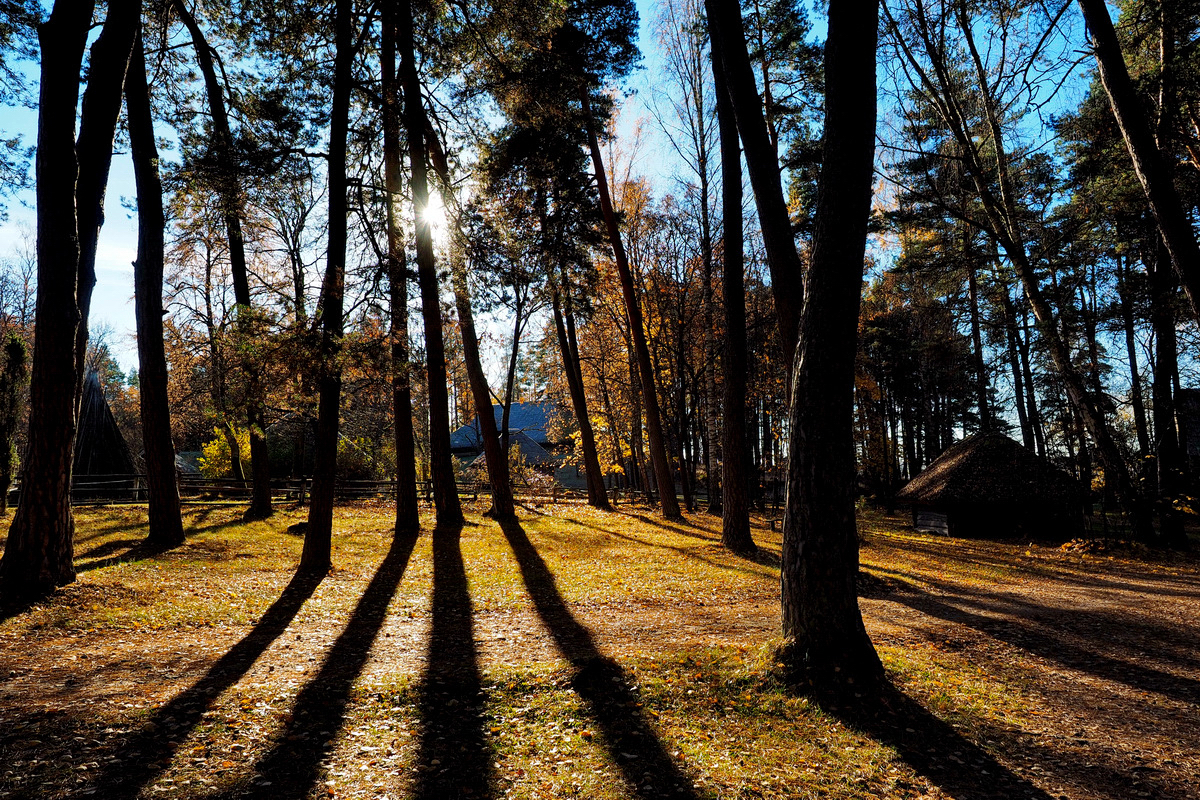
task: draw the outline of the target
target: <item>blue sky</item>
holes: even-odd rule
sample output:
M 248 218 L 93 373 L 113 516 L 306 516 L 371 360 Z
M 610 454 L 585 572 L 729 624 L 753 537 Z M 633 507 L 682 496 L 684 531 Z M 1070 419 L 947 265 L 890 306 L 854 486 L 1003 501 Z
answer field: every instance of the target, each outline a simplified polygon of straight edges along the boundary
M 136 254 L 137 225 L 130 212 L 122 203 L 130 203 L 135 195 L 132 164 L 128 152 L 121 152 L 114 158 L 105 205 L 106 221 L 98 244 L 97 265 L 97 283 L 93 300 L 92 319 L 93 331 L 100 323 L 112 327 L 110 346 L 126 371 L 137 366 L 133 301 L 133 276 L 132 263 Z M 0 224 L 0 260 L 11 259 L 22 237 L 27 234 L 32 236 L 36 221 L 33 195 L 32 191 L 5 198 L 8 220 Z M 20 132 L 30 145 L 36 141 L 36 111 L 22 108 L 3 108 L 0 129 L 6 137 Z
M 103 325 L 111 328 L 108 345 L 126 372 L 137 367 L 132 264 L 136 255 L 137 225 L 131 209 L 136 195 L 132 164 L 128 153 L 123 151 L 114 156 L 105 205 L 105 224 L 102 230 L 97 252 L 97 279 L 91 315 L 91 327 L 94 332 Z M 0 224 L 0 261 L 12 259 L 24 235 L 32 236 L 35 224 L 34 196 L 31 191 L 4 198 L 8 219 Z M 655 3 L 650 0 L 637 0 L 642 23 L 640 40 L 645 58 L 642 69 L 631 82 L 631 88 L 643 90 L 655 69 L 656 62 L 649 27 Z M 21 134 L 29 145 L 36 141 L 36 109 L 0 107 L 0 135 Z M 661 160 L 661 152 L 647 124 L 648 138 L 642 150 L 638 170 L 655 179 L 665 175 L 666 167 L 652 163 Z M 643 101 L 645 91 L 634 91 L 622 116 L 622 133 L 627 133 L 638 118 L 648 116 Z M 36 80 L 36 65 L 29 68 Z

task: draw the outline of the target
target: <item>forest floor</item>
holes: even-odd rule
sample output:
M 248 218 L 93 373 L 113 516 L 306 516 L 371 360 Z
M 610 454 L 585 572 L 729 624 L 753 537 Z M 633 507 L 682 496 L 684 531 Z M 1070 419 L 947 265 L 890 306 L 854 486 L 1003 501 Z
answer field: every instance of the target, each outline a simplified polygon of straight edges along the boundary
M 365 504 L 337 509 L 333 573 L 318 583 L 291 580 L 302 542 L 286 530 L 304 511 L 286 509 L 267 522 L 242 524 L 237 507 L 192 507 L 187 543 L 166 553 L 144 552 L 145 509 L 134 506 L 77 510 L 77 581 L 34 608 L 0 620 L 0 797 L 523 798 L 1196 798 L 1200 763 L 1200 560 L 1124 548 L 1098 552 L 915 535 L 901 518 L 864 513 L 861 586 L 864 619 L 894 686 L 880 701 L 819 702 L 781 682 L 770 654 L 779 629 L 778 534 L 756 526 L 761 556 L 747 561 L 719 547 L 719 520 L 699 514 L 670 525 L 633 506 L 608 514 L 569 504 L 526 509 L 519 524 L 502 528 L 473 513 L 461 534 L 391 543 L 389 508 Z

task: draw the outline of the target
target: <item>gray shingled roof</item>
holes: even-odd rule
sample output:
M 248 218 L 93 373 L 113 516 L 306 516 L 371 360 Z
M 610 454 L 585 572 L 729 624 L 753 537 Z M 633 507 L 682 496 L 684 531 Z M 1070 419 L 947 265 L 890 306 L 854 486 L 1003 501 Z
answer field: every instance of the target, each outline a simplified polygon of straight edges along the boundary
M 515 448 L 522 455 L 529 466 L 536 468 L 554 468 L 557 464 L 555 458 L 540 445 L 523 433 L 514 433 L 510 439 L 510 447 Z M 485 454 L 481 453 L 469 463 L 468 469 L 472 469 L 476 467 L 486 468 Z
M 975 435 L 952 445 L 898 493 L 897 500 L 929 506 L 946 506 L 970 504 L 1004 506 L 1071 502 L 1081 496 L 1081 488 L 1076 480 L 1007 436 L 993 433 Z
M 524 403 L 513 403 L 510 410 L 509 428 L 510 438 L 520 433 L 527 437 L 541 449 L 552 444 L 547 433 L 551 418 L 556 412 L 555 404 L 547 402 L 528 402 Z M 467 451 L 478 451 L 482 449 L 481 435 L 477 418 L 451 433 L 451 448 L 452 452 Z M 501 424 L 504 406 L 497 404 L 492 408 L 497 427 Z

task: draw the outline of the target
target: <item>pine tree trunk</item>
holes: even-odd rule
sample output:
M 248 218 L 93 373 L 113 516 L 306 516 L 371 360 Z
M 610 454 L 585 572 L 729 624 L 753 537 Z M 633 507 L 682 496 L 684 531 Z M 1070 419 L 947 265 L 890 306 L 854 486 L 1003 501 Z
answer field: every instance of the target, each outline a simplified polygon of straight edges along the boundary
M 1143 462 L 1151 453 L 1147 420 L 1142 393 L 1142 380 L 1138 362 L 1134 312 L 1128 284 L 1128 267 L 1122 257 L 1118 255 L 1118 297 L 1130 374 L 1130 398 L 1134 416 L 1135 430 L 1138 442 L 1138 456 Z
M 213 131 L 212 143 L 217 167 L 217 191 L 226 230 L 230 267 L 240 335 L 253 336 L 247 315 L 251 306 L 251 298 L 242 221 L 243 216 L 241 179 L 233 150 L 234 143 L 222 86 L 218 78 L 211 50 L 198 23 L 182 0 L 174 0 L 176 12 L 189 33 L 204 82 Z M 261 370 L 259 364 L 246 364 L 247 395 L 246 414 L 250 445 L 252 491 L 250 505 L 245 515 L 245 519 L 265 519 L 273 514 L 270 481 L 270 467 L 262 402 Z M 234 459 L 236 479 L 245 480 L 240 454 Z
M 158 159 L 145 66 L 141 33 L 136 38 L 125 87 L 128 126 L 138 197 L 138 254 L 134 264 L 135 302 L 139 364 L 139 393 L 147 483 L 149 492 L 149 528 L 147 542 L 155 546 L 172 547 L 184 542 L 174 449 L 171 437 L 167 366 L 163 334 L 163 289 L 165 216 L 162 201 L 163 193 L 158 171 Z
M 605 488 L 603 471 L 600 466 L 594 431 L 587 408 L 580 352 L 576 330 L 574 306 L 569 278 L 564 263 L 559 263 L 559 274 L 562 281 L 562 297 L 565 328 L 567 353 L 565 364 L 574 371 L 576 383 L 579 394 L 579 407 L 585 418 L 580 422 L 581 436 L 581 447 L 584 451 L 585 479 L 588 489 L 589 505 L 604 510 L 611 510 Z
M 628 352 L 627 367 L 630 378 L 631 430 L 631 447 L 637 468 L 638 487 L 644 494 L 649 502 L 653 502 L 652 498 L 654 493 L 653 477 L 647 466 L 642 434 L 643 420 L 641 398 L 641 383 L 635 358 L 631 346 Z
M 1156 360 L 1152 384 L 1153 416 L 1155 436 L 1154 448 L 1157 470 L 1157 494 L 1160 530 L 1163 539 L 1169 546 L 1178 547 L 1186 544 L 1182 521 L 1172 502 L 1180 495 L 1182 489 L 1183 453 L 1177 434 L 1173 377 L 1177 369 L 1178 351 L 1175 316 L 1172 306 L 1177 287 L 1175 276 L 1169 268 L 1169 256 L 1160 240 L 1157 250 L 1158 258 L 1152 263 L 1150 275 L 1152 293 L 1151 320 L 1156 340 Z
M 335 0 L 335 51 L 331 106 L 328 163 L 328 250 L 320 312 L 322 332 L 315 461 L 308 519 L 299 571 L 322 576 L 330 567 L 341 391 L 341 370 L 337 362 L 343 334 L 344 279 L 347 237 L 347 144 L 353 55 L 352 0 Z
M 79 169 L 75 193 L 80 247 L 76 295 L 80 321 L 76 334 L 76 362 L 75 402 L 77 410 L 82 400 L 91 299 L 96 281 L 95 265 L 99 234 L 104 222 L 104 202 L 114 147 L 114 137 L 120 112 L 126 74 L 135 36 L 140 20 L 141 0 L 113 0 L 108 3 L 104 25 L 90 52 L 87 87 L 84 93 L 78 141 L 76 147 Z
M 396 513 L 394 534 L 397 539 L 415 534 L 420 529 L 411 392 L 411 371 L 409 358 L 407 269 L 405 247 L 399 218 L 401 197 L 400 87 L 396 75 L 396 24 L 394 3 L 385 3 L 382 8 L 381 63 L 385 176 L 387 187 L 388 274 L 391 326 L 390 330 L 391 344 L 394 431 L 396 453 Z
M 717 358 L 715 336 L 714 293 L 712 285 L 714 278 L 714 239 L 709 210 L 709 174 L 707 144 L 702 136 L 697 139 L 703 281 L 701 289 L 701 320 L 704 327 L 704 404 L 705 412 L 704 459 L 708 502 L 707 513 L 719 516 L 722 512 L 722 495 L 720 487 L 719 457 L 720 425 L 717 397 Z
M 480 359 L 466 272 L 465 254 L 461 240 L 451 245 L 451 280 L 457 307 L 462 338 L 464 360 L 479 426 L 492 493 L 492 505 L 488 514 L 499 521 L 516 519 L 507 455 L 501 443 L 492 406 L 491 395 Z M 451 234 L 457 238 L 462 236 L 460 229 Z M 457 220 L 452 220 L 452 228 L 457 228 Z
M 1032 392 L 1032 387 L 1025 387 L 1022 374 L 1018 345 L 1018 336 L 1015 310 L 1006 284 L 1002 289 L 1002 299 L 1009 360 L 1013 383 L 1015 404 L 1022 433 L 1022 440 L 1025 448 L 1037 453 L 1032 425 L 1027 410 L 1025 395 L 1026 388 Z
M 990 405 L 988 401 L 988 382 L 982 342 L 978 296 L 978 283 L 976 270 L 973 263 L 968 263 L 968 293 L 973 354 L 975 363 L 977 404 L 979 415 L 980 428 L 984 431 L 991 431 L 994 427 Z
M 522 328 L 523 330 L 522 305 L 521 299 L 517 298 L 515 303 L 512 345 L 505 380 L 502 416 L 500 430 L 502 449 L 507 459 L 510 446 L 510 430 L 511 409 L 514 398 L 516 376 L 518 365 Z
M 1100 76 L 1132 161 L 1135 174 L 1141 184 L 1165 245 L 1194 312 L 1200 316 L 1200 250 L 1185 208 L 1175 187 L 1170 166 L 1163 154 L 1128 71 L 1105 0 L 1078 0 L 1089 30 Z
M 673 358 L 678 378 L 675 400 L 673 435 L 680 480 L 679 481 L 685 509 L 691 514 L 695 509 L 695 502 L 693 494 L 693 484 L 686 445 L 689 437 L 688 423 L 689 419 L 687 406 L 688 386 L 686 368 L 686 359 L 684 351 L 684 327 L 681 323 L 677 328 Z
M 17 455 L 15 436 L 21 417 L 21 399 L 28 370 L 28 350 L 22 338 L 16 332 L 9 332 L 3 340 L 3 365 L 0 371 L 0 518 L 8 515 L 8 498 L 12 485 L 14 468 Z
M 75 127 L 80 73 L 93 4 L 58 0 L 48 20 L 37 28 L 40 48 L 40 86 L 36 172 L 38 285 L 35 319 L 36 331 L 30 390 L 29 446 L 22 470 L 21 495 L 0 562 L 0 601 L 18 605 L 33 601 L 74 580 L 73 555 L 74 522 L 69 501 L 77 412 L 74 393 L 63 388 L 77 385 L 75 342 L 79 323 L 76 287 L 80 257 L 80 240 L 75 191 L 79 169 L 75 149 Z
M 571 348 L 561 307 L 560 288 L 557 282 L 551 280 L 551 302 L 556 334 L 574 412 L 580 431 L 580 442 L 583 453 L 589 505 L 605 510 L 611 510 L 604 487 L 593 430 L 588 412 L 585 394 L 581 379 L 581 371 L 576 352 Z
M 788 485 L 781 572 L 785 657 L 793 669 L 820 684 L 874 683 L 883 679 L 883 668 L 866 633 L 857 601 L 858 541 L 855 513 L 856 478 L 853 437 L 853 395 L 858 321 L 872 183 L 875 140 L 875 80 L 878 0 L 848 0 L 829 5 L 829 34 L 825 46 L 825 130 L 811 263 L 806 280 L 790 406 Z
M 1033 432 L 1037 455 L 1046 457 L 1046 439 L 1044 426 L 1036 392 L 1036 385 L 1033 380 L 1030 355 L 1031 341 L 1027 313 L 1023 308 L 1021 316 L 1021 327 L 1019 341 L 1019 352 L 1026 390 L 1026 398 L 1030 423 Z
M 796 346 L 800 311 L 803 300 L 802 264 L 795 245 L 791 223 L 781 185 L 777 151 L 766 124 L 746 46 L 740 8 L 737 0 L 705 0 L 710 38 L 714 57 L 721 62 L 741 141 L 745 143 L 745 159 L 755 197 L 779 325 L 779 338 L 789 372 Z
M 722 545 L 735 553 L 753 553 L 756 549 L 751 533 L 749 515 L 750 507 L 746 407 L 747 368 L 746 361 L 746 318 L 744 277 L 741 151 L 736 120 L 730 98 L 722 64 L 714 51 L 712 61 L 716 92 L 716 110 L 719 128 L 722 170 L 723 246 L 722 288 L 725 313 L 725 345 L 722 363 L 724 383 L 723 387 L 722 462 L 721 486 L 722 500 Z
M 587 119 L 590 150 L 601 207 L 621 284 L 635 357 L 642 386 L 649 450 L 658 488 L 661 512 L 664 519 L 681 521 L 682 517 L 675 492 L 674 480 L 667 452 L 651 360 L 645 333 L 641 306 L 635 290 L 610 194 L 587 89 L 581 92 L 584 115 Z
M 464 235 L 460 218 L 454 217 L 448 220 L 452 233 L 450 260 L 451 283 L 459 316 L 461 337 L 463 348 L 463 362 L 484 448 L 485 461 L 492 490 L 492 505 L 487 515 L 501 521 L 516 519 L 506 443 L 502 441 L 496 422 L 492 406 L 492 395 L 481 363 L 468 282 Z M 426 139 L 436 173 L 441 184 L 445 209 L 455 208 L 448 165 L 435 132 L 427 129 Z M 508 424 L 507 415 L 508 405 L 501 411 L 504 416 L 503 428 L 506 438 Z
M 411 1 L 402 0 L 397 7 L 397 45 L 400 55 L 400 77 L 405 99 L 404 121 L 409 144 L 410 180 L 416 223 L 416 242 L 418 277 L 426 342 L 427 391 L 429 418 L 429 458 L 437 526 L 442 527 L 460 526 L 464 519 L 457 491 L 450 448 L 450 420 L 445 351 L 439 289 L 430 223 L 425 214 L 429 199 L 425 145 L 426 118 L 416 62 Z

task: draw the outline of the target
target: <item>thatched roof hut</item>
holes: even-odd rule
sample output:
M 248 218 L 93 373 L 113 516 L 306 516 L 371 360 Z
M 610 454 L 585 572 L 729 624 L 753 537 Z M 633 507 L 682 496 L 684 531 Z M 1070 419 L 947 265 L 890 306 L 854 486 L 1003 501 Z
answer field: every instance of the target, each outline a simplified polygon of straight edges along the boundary
M 913 505 L 915 527 L 959 536 L 998 537 L 1022 536 L 1045 539 L 1067 539 L 1077 534 L 1081 521 L 1083 491 L 1076 480 L 1008 437 L 997 433 L 972 436 L 950 447 L 898 493 L 897 500 Z
M 88 374 L 84 384 L 74 455 L 74 475 L 129 475 L 137 472 L 133 457 L 108 405 L 96 371 L 92 370 Z

